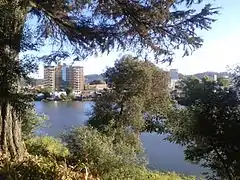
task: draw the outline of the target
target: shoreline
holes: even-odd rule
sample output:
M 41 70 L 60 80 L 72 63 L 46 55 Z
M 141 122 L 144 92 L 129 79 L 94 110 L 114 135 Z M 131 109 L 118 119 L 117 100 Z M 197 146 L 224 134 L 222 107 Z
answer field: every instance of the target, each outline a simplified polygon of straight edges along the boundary
M 85 99 L 81 99 L 77 100 L 79 99 L 71 100 L 53 100 L 45 99 L 37 100 L 39 99 L 34 99 L 34 101 L 39 102 L 73 102 L 77 101 L 82 102 L 88 101 L 92 101 L 96 98 L 83 98 Z

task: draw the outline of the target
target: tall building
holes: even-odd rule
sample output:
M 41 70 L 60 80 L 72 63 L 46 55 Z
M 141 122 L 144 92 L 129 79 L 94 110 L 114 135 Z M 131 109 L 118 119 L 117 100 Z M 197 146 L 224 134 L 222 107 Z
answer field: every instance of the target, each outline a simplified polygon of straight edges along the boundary
M 55 68 L 55 89 L 57 90 L 61 90 L 62 86 L 61 88 L 62 84 L 62 65 L 59 63 Z
M 61 86 L 64 90 L 68 85 L 68 81 L 67 72 L 67 68 L 68 68 L 66 64 L 64 63 L 62 66 L 62 82 Z
M 81 66 L 69 66 L 67 70 L 67 77 L 69 86 L 73 89 L 74 92 L 78 93 L 84 90 L 84 76 L 83 67 Z
M 55 67 L 53 66 L 44 66 L 44 87 L 47 88 L 48 88 L 53 91 L 56 89 L 55 82 L 55 77 L 56 79 L 55 74 Z
M 44 87 L 51 89 L 53 91 L 57 90 L 58 91 L 66 89 L 66 87 L 70 87 L 72 88 L 74 92 L 78 93 L 84 90 L 84 78 L 83 67 L 81 66 L 68 66 L 65 64 L 61 65 L 61 64 L 56 65 L 58 66 L 44 66 Z

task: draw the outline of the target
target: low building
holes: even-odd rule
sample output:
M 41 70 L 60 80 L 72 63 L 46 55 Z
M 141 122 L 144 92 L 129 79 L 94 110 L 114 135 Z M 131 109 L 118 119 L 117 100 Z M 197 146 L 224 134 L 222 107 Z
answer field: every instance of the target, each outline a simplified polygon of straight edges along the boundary
M 104 84 L 96 84 L 88 85 L 89 89 L 96 90 L 103 90 L 108 88 L 106 83 Z

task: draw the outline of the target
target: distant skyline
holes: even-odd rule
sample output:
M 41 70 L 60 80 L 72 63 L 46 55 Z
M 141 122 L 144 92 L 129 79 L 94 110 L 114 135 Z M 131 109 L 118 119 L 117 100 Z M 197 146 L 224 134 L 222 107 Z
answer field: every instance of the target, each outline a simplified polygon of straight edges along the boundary
M 198 34 L 204 38 L 204 44 L 200 49 L 196 51 L 190 56 L 182 58 L 180 52 L 176 52 L 173 63 L 169 67 L 167 63 L 163 64 L 159 63 L 158 66 L 162 68 L 172 69 L 178 69 L 178 72 L 188 75 L 203 72 L 209 71 L 222 72 L 227 70 L 227 66 L 231 66 L 240 62 L 239 44 L 240 40 L 240 25 L 239 21 L 240 17 L 240 12 L 238 11 L 240 6 L 240 1 L 238 0 L 227 1 L 225 0 L 213 0 L 214 5 L 219 6 L 223 9 L 220 10 L 220 15 L 216 17 L 217 21 L 212 25 L 212 29 L 209 31 L 202 31 Z M 76 63 L 76 65 L 80 65 L 84 67 L 84 75 L 93 74 L 98 74 L 103 73 L 107 66 L 110 67 L 114 65 L 114 61 L 119 57 L 120 52 L 113 52 L 108 55 L 105 54 L 98 57 L 90 57 L 85 60 L 81 62 Z M 34 75 L 35 78 L 43 78 L 43 65 L 40 65 L 38 75 Z M 43 48 L 43 53 L 49 52 L 49 48 Z M 125 54 L 122 51 L 121 54 Z

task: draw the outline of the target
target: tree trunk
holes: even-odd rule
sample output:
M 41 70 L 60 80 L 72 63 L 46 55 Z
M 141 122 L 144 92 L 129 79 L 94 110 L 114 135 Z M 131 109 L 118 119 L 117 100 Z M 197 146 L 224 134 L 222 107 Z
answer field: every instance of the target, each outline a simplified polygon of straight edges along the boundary
M 21 106 L 21 102 L 18 95 L 19 91 L 19 80 L 21 76 L 21 71 L 19 63 L 20 44 L 22 36 L 24 23 L 26 15 L 26 9 L 24 10 L 23 4 L 21 4 L 20 0 L 13 1 L 6 1 L 0 2 L 0 126 L 0 150 L 2 154 L 8 155 L 12 158 L 16 158 L 20 159 L 24 156 L 25 148 L 21 133 L 21 114 L 19 110 Z
M 18 116 L 16 111 L 13 106 L 12 106 L 8 103 L 4 103 L 2 104 L 1 105 L 0 117 L 1 125 L 1 135 L 0 148 L 2 153 L 6 155 L 10 155 L 13 158 L 22 158 L 25 152 L 25 148 L 24 144 L 22 140 L 21 130 L 21 126 L 20 117 Z

